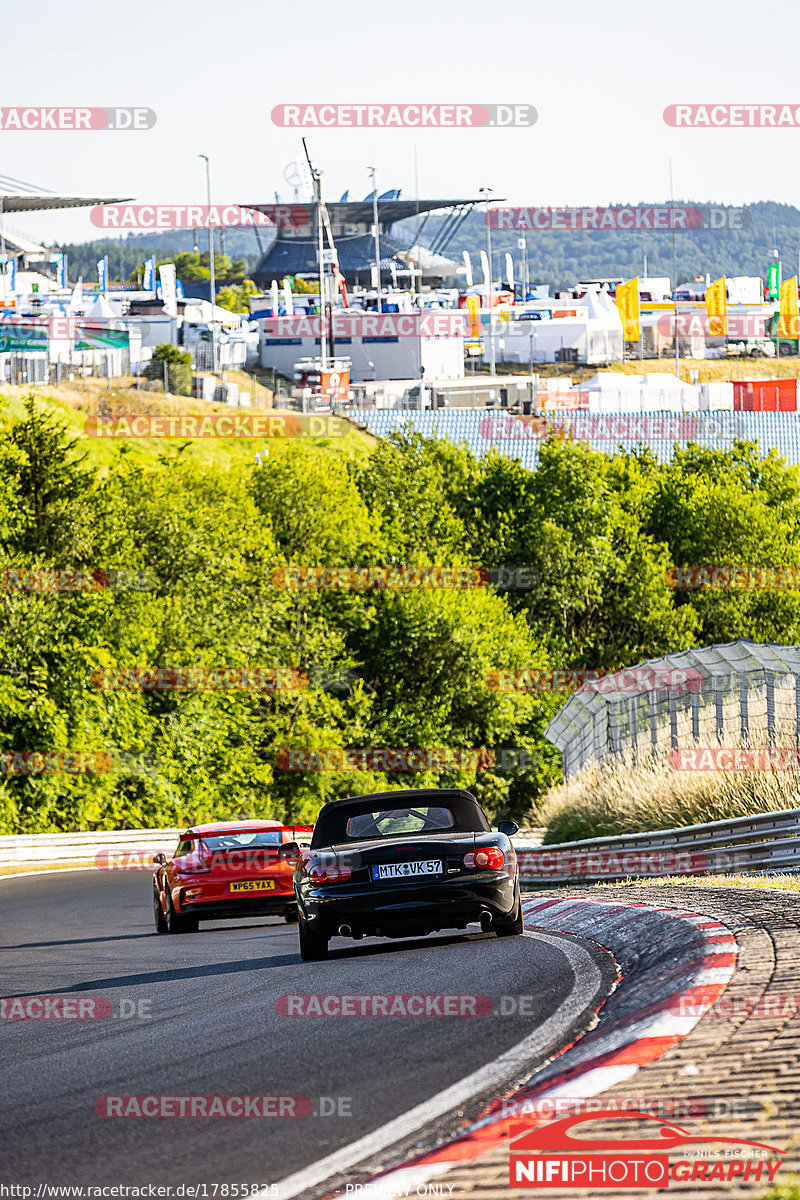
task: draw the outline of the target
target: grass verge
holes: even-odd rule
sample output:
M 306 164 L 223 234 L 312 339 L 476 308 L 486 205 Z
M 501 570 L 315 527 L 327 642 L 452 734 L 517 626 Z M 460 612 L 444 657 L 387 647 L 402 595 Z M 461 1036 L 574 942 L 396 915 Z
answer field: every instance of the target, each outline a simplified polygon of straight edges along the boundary
M 79 449 L 88 452 L 88 462 L 102 477 L 123 453 L 142 466 L 154 463 L 159 456 L 180 453 L 203 465 L 228 467 L 251 464 L 257 452 L 267 450 L 270 455 L 280 455 L 293 439 L 282 438 L 204 437 L 188 441 L 177 438 L 115 438 L 88 436 L 86 430 L 87 420 L 100 414 L 129 417 L 141 414 L 237 414 L 275 412 L 276 416 L 297 414 L 278 409 L 233 408 L 225 405 L 206 403 L 199 399 L 137 390 L 133 387 L 105 387 L 106 380 L 87 379 L 85 389 L 79 384 L 3 386 L 0 395 L 0 414 L 19 419 L 24 415 L 23 403 L 25 396 L 32 394 L 64 422 L 69 435 L 79 439 Z M 330 428 L 332 436 L 308 437 L 313 446 L 349 456 L 370 453 L 377 440 L 340 417 L 325 417 L 325 426 Z
M 759 889 L 768 888 L 776 890 L 800 891 L 800 875 L 752 874 L 718 874 L 714 875 L 677 875 L 658 877 L 636 877 L 610 883 L 600 883 L 586 886 L 607 887 L 640 887 L 674 885 L 713 887 L 729 887 Z
M 690 770 L 671 763 L 669 750 L 663 749 L 656 756 L 636 759 L 631 754 L 599 764 L 591 764 L 571 779 L 547 791 L 531 820 L 546 827 L 544 845 L 583 839 L 660 830 L 800 807 L 800 769 L 780 769 L 779 763 L 739 770 Z M 795 743 L 795 728 L 777 733 L 776 746 L 792 748 Z M 740 742 L 720 743 L 735 749 L 767 747 L 766 736 L 756 735 L 747 748 Z

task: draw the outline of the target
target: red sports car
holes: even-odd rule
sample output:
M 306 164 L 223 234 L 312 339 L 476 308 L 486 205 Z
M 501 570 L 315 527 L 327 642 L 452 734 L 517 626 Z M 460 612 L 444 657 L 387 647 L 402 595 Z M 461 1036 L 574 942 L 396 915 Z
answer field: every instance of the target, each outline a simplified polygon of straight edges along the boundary
M 305 825 L 289 826 L 271 820 L 245 820 L 196 825 L 182 834 L 175 852 L 169 862 L 163 854 L 155 855 L 153 861 L 158 864 L 153 881 L 154 927 L 159 934 L 197 932 L 199 920 L 214 920 L 245 916 L 282 915 L 288 923 L 297 921 L 297 904 L 293 887 L 293 870 L 302 848 L 308 846 L 313 827 Z

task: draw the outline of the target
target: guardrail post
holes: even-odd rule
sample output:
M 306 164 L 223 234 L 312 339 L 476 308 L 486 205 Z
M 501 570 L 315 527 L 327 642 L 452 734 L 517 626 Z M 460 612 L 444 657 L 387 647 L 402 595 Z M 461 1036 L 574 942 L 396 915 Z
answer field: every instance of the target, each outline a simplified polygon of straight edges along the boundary
M 770 744 L 774 746 L 776 733 L 775 710 L 775 672 L 770 670 L 765 671 L 766 689 L 766 705 L 767 727 L 768 739 Z
M 638 715 L 636 697 L 633 696 L 628 699 L 628 715 L 630 739 L 632 748 L 635 755 L 638 751 Z
M 612 754 L 619 755 L 622 753 L 622 748 L 616 709 L 613 703 L 609 703 L 607 706 L 609 733 L 609 746 Z

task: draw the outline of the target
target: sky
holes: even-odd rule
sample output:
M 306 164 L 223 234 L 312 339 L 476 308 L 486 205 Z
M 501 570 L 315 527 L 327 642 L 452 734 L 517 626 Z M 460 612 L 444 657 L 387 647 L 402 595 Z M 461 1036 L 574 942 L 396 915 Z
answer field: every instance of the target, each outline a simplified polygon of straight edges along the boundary
M 4 7 L 4 106 L 142 106 L 156 111 L 152 129 L 123 131 L 0 131 L 0 172 L 61 193 L 130 196 L 143 203 L 203 203 L 206 169 L 198 154 L 210 156 L 213 201 L 228 204 L 293 198 L 284 173 L 302 154 L 302 134 L 323 177 L 326 199 L 362 198 L 372 190 L 367 168 L 375 167 L 379 192 L 401 187 L 403 196 L 474 198 L 482 186 L 514 206 L 597 205 L 669 199 L 671 160 L 675 199 L 740 204 L 764 199 L 800 205 L 800 128 L 670 128 L 662 114 L 667 104 L 800 104 L 796 70 L 800 7 L 782 0 L 758 10 L 742 1 L 672 0 L 662 5 L 622 0 L 529 1 L 500 6 L 469 1 L 407 0 L 401 5 L 362 0 L 223 5 L 207 0 L 141 0 L 127 9 L 101 0 L 37 0 L 36 5 Z M 277 127 L 270 116 L 276 104 L 530 104 L 539 115 L 533 127 L 434 129 L 290 129 Z M 9 215 L 7 225 L 39 241 L 85 240 L 99 235 L 85 211 Z

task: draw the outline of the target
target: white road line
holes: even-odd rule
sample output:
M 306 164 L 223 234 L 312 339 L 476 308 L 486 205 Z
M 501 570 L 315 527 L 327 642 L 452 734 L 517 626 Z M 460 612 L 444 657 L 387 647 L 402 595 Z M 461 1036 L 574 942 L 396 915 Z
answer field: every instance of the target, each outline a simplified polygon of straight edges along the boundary
M 20 872 L 8 874 L 0 874 L 0 881 L 9 880 L 54 874 L 63 874 L 88 871 L 96 871 L 101 869 L 99 866 L 86 866 L 67 868 L 60 868 L 56 867 L 47 869 L 25 872 Z
M 597 997 L 602 981 L 601 972 L 587 951 L 576 943 L 546 933 L 525 931 L 524 937 L 551 944 L 565 955 L 575 975 L 572 990 L 556 1011 L 535 1030 L 492 1062 L 488 1063 L 442 1092 L 354 1142 L 278 1182 L 277 1191 L 265 1189 L 255 1194 L 258 1200 L 288 1200 L 390 1147 L 478 1095 L 517 1078 L 561 1027 L 578 1017 L 587 1006 L 586 996 Z

